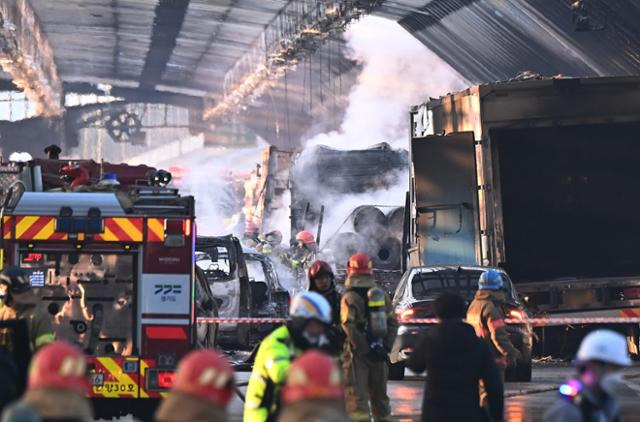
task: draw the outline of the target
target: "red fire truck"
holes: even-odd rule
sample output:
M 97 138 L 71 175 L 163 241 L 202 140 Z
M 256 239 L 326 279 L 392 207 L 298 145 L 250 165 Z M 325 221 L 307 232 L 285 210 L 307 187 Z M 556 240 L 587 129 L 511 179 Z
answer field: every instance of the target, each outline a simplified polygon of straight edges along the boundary
M 139 413 L 153 402 L 165 395 L 172 382 L 174 369 L 180 357 L 194 347 L 213 347 L 214 336 L 207 327 L 197 327 L 195 319 L 200 316 L 213 316 L 214 301 L 209 286 L 194 274 L 195 234 L 193 197 L 180 195 L 178 190 L 161 186 L 168 180 L 165 172 L 160 174 L 151 167 L 101 164 L 91 161 L 35 160 L 25 164 L 8 163 L 0 164 L 1 214 L 0 264 L 19 265 L 28 271 L 30 284 L 51 316 L 57 337 L 78 345 L 90 356 L 91 395 L 98 414 Z M 64 184 L 57 174 L 81 167 L 82 185 Z M 97 183 L 108 172 L 110 184 Z

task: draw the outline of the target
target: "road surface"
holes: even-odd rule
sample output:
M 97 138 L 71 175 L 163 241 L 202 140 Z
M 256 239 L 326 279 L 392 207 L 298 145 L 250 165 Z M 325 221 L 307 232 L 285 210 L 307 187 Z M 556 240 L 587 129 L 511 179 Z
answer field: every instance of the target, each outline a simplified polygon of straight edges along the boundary
M 534 366 L 532 383 L 507 383 L 505 391 L 506 398 L 505 421 L 514 422 L 528 422 L 541 421 L 545 411 L 555 399 L 557 386 L 573 374 L 573 370 L 568 364 L 545 364 Z M 425 378 L 416 376 L 409 376 L 403 381 L 389 381 L 389 393 L 392 404 L 392 414 L 395 421 L 415 421 L 420 419 L 421 405 Z M 640 365 L 627 370 L 627 378 L 625 382 L 625 386 L 621 392 L 622 402 L 626 422 L 640 421 Z M 230 421 L 242 421 L 242 402 L 236 397 L 230 405 Z M 238 382 L 246 382 L 250 374 L 244 372 L 237 374 Z

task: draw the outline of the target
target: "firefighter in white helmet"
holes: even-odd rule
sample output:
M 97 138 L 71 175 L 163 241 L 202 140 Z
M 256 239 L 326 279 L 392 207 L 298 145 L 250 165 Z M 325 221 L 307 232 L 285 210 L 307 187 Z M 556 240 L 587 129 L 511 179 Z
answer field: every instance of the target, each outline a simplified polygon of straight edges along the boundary
M 290 307 L 290 320 L 284 325 L 276 329 L 262 341 L 258 349 L 246 393 L 244 409 L 244 422 L 259 422 L 275 420 L 279 409 L 279 396 L 281 388 L 285 383 L 287 374 L 292 361 L 299 356 L 306 350 L 325 347 L 328 343 L 326 332 L 332 321 L 331 308 L 326 299 L 321 295 L 315 292 L 302 292 L 293 297 Z
M 559 390 L 559 397 L 545 415 L 545 422 L 580 422 L 584 421 L 615 422 L 620 421 L 620 408 L 615 392 L 622 382 L 622 369 L 630 365 L 631 361 L 629 357 L 625 337 L 613 331 L 601 329 L 589 333 L 583 340 L 579 348 L 576 359 L 577 376 L 561 386 Z

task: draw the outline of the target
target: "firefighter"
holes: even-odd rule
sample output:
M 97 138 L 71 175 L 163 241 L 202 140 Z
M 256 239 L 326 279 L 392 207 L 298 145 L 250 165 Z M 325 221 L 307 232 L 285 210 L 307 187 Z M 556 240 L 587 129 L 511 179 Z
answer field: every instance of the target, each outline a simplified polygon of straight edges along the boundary
M 298 274 L 303 274 L 315 259 L 317 252 L 317 245 L 314 237 L 312 233 L 306 230 L 302 230 L 296 236 L 296 243 L 289 254 L 289 265 L 294 272 Z
M 37 411 L 44 420 L 93 421 L 93 411 L 89 400 L 86 396 L 89 388 L 87 374 L 86 359 L 82 351 L 67 343 L 60 341 L 56 341 L 41 348 L 34 356 L 29 373 L 28 388 L 21 401 Z
M 161 404 L 155 416 L 156 422 L 185 422 L 196 421 L 225 422 L 227 418 L 226 408 L 234 393 L 234 372 L 229 362 L 214 350 L 198 350 L 190 353 L 182 359 L 177 369 L 172 387 L 168 397 Z
M 339 367 L 329 355 L 311 349 L 293 362 L 289 370 L 286 383 L 282 392 L 283 409 L 278 419 L 279 422 L 297 422 L 306 421 L 349 422 L 345 411 L 344 392 Z
M 591 421 L 614 422 L 620 421 L 620 406 L 616 396 L 617 391 L 623 379 L 622 369 L 632 364 L 627 351 L 626 339 L 620 334 L 610 330 L 601 329 L 589 333 L 582 341 L 576 357 L 577 376 L 559 388 L 560 397 L 547 412 L 544 420 L 548 422 L 574 422 Z
M 478 290 L 467 311 L 466 321 L 473 326 L 477 336 L 488 341 L 494 353 L 503 381 L 506 368 L 517 364 L 522 358 L 520 351 L 513 345 L 506 329 L 505 321 L 506 317 L 503 307 L 506 297 L 503 278 L 498 270 L 490 269 L 481 274 L 478 284 Z M 487 405 L 487 395 L 482 382 L 480 388 L 480 398 L 482 407 Z
M 331 354 L 336 355 L 341 351 L 344 340 L 344 334 L 340 325 L 340 303 L 341 295 L 336 289 L 334 274 L 330 265 L 326 262 L 321 260 L 316 260 L 310 267 L 308 271 L 309 286 L 308 290 L 317 292 L 325 297 L 331 307 L 332 313 L 332 323 L 330 328 L 327 333 L 329 340 L 329 347 L 326 351 Z
M 30 286 L 27 274 L 22 268 L 15 267 L 7 267 L 0 275 L 0 292 L 2 290 L 4 306 L 0 310 L 0 320 L 23 319 L 27 321 L 29 335 L 30 345 L 34 351 L 46 344 L 53 342 L 56 339 L 52 325 L 52 319 L 46 310 L 40 306 L 37 295 L 33 291 Z M 7 346 L 10 344 L 9 335 L 5 328 L 0 331 L 0 344 Z
M 260 243 L 256 247 L 257 251 L 265 255 L 268 255 L 274 257 L 281 258 L 283 254 L 282 245 L 283 236 L 281 232 L 277 230 L 272 231 L 260 236 Z
M 373 276 L 372 262 L 366 254 L 358 252 L 349 259 L 347 269 L 346 290 L 341 301 L 341 323 L 347 339 L 344 346 L 343 361 L 343 373 L 346 385 L 346 400 L 347 410 L 351 419 L 357 421 L 369 421 L 371 412 L 375 421 L 385 421 L 390 419 L 390 407 L 387 392 L 388 367 L 387 366 L 388 354 L 396 337 L 398 324 L 389 296 L 377 286 Z
M 275 330 L 263 340 L 258 349 L 246 393 L 244 411 L 244 422 L 269 421 L 275 420 L 279 406 L 279 394 L 292 361 L 306 350 L 325 346 L 328 342 L 325 332 L 327 327 L 331 322 L 331 309 L 329 303 L 320 294 L 313 292 L 302 292 L 293 297 L 290 307 L 290 320 L 284 325 Z

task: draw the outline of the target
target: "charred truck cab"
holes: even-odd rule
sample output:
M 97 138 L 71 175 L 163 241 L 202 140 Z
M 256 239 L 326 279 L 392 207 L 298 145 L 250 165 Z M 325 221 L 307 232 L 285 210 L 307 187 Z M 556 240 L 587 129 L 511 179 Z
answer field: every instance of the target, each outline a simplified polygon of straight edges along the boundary
M 640 236 L 640 174 L 637 170 L 637 158 L 640 154 L 640 77 L 553 79 L 519 81 L 481 85 L 416 106 L 411 111 L 412 201 L 410 266 L 449 264 L 499 266 L 507 270 L 528 306 L 534 313 L 573 316 L 640 316 L 640 261 L 637 257 L 637 240 Z M 563 344 L 554 334 L 544 353 L 553 353 L 564 347 L 564 354 L 570 355 L 575 345 Z M 627 331 L 632 352 L 638 353 L 638 325 L 616 328 Z M 543 329 L 547 337 L 555 329 L 564 331 L 565 327 Z
M 56 180 L 56 172 L 70 162 L 53 160 L 37 160 L 24 164 L 3 164 L 0 176 L 4 192 L 1 247 L 5 265 L 19 265 L 28 271 L 30 283 L 50 315 L 58 338 L 80 346 L 89 356 L 91 393 L 98 415 L 103 417 L 123 413 L 140 413 L 140 409 L 153 408 L 154 402 L 165 395 L 173 380 L 173 372 L 179 359 L 197 344 L 194 268 L 194 199 L 190 196 L 181 196 L 177 190 L 144 183 L 152 169 L 144 167 L 112 166 L 121 183 L 119 188 L 106 189 L 98 184 L 88 184 L 73 191 L 54 190 L 48 180 Z M 71 163 L 89 169 L 98 163 L 80 161 Z M 134 180 L 144 180 L 138 185 Z

